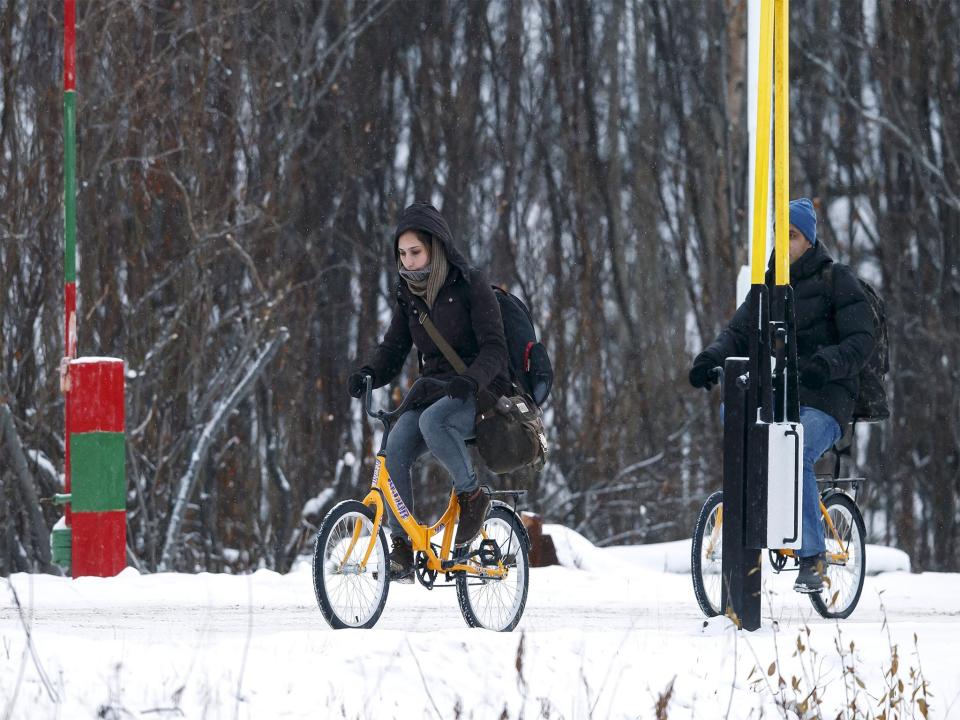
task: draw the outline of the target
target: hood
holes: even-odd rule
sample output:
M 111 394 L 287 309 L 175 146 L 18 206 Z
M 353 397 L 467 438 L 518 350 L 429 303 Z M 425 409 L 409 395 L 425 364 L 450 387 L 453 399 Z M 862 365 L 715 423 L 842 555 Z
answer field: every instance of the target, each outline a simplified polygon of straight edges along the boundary
M 434 241 L 443 243 L 446 256 L 450 265 L 456 267 L 468 282 L 470 278 L 469 269 L 470 265 L 466 258 L 453 243 L 452 234 L 449 226 L 438 210 L 429 203 L 421 202 L 414 202 L 403 211 L 400 217 L 393 237 L 395 257 L 399 262 L 398 247 L 398 239 L 404 232 L 415 230 L 428 233 Z
M 790 265 L 790 283 L 794 284 L 799 280 L 819 274 L 823 266 L 835 262 L 821 241 L 808 249 L 798 260 Z M 774 253 L 771 254 L 766 275 L 766 282 L 771 285 L 774 281 Z

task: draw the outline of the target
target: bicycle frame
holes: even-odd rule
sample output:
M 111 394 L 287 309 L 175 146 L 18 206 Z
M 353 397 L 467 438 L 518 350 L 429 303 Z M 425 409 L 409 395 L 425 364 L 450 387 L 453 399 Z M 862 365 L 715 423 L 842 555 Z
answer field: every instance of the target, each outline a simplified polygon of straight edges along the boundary
M 841 552 L 837 553 L 826 552 L 826 556 L 827 562 L 831 564 L 845 564 L 849 557 L 849 553 L 831 519 L 822 498 L 819 502 L 819 507 L 823 520 L 833 537 L 841 548 Z M 798 557 L 793 549 L 777 549 L 776 552 L 785 557 Z
M 459 513 L 459 506 L 456 494 L 452 492 L 448 506 L 438 521 L 432 525 L 424 525 L 419 523 L 403 502 L 386 468 L 386 456 L 378 453 L 371 490 L 361 502 L 375 511 L 374 528 L 360 567 L 364 567 L 375 545 L 385 512 L 391 512 L 411 539 L 413 550 L 426 553 L 426 569 L 452 573 L 461 571 L 473 575 L 495 578 L 503 578 L 507 572 L 501 561 L 496 568 L 443 560 L 450 556 L 453 540 L 453 529 Z M 443 532 L 439 556 L 434 550 L 431 539 Z M 355 543 L 359 536 L 359 526 L 356 531 Z
M 389 432 L 391 420 L 400 415 L 407 405 L 406 399 L 393 413 L 371 412 L 371 400 L 372 384 L 368 379 L 365 402 L 367 413 L 384 423 L 385 431 L 380 451 L 376 454 L 376 461 L 370 490 L 361 502 L 374 510 L 374 528 L 360 564 L 362 572 L 374 549 L 386 511 L 391 512 L 411 539 L 413 550 L 426 554 L 426 570 L 449 573 L 462 572 L 479 577 L 504 578 L 508 571 L 501 560 L 495 568 L 444 559 L 450 557 L 453 543 L 453 529 L 459 515 L 459 505 L 456 494 L 452 491 L 448 506 L 438 521 L 432 525 L 424 525 L 418 522 L 411 511 L 407 508 L 390 476 L 386 466 L 386 437 Z M 361 528 L 358 524 L 344 557 L 349 557 L 360 537 Z M 434 550 L 430 539 L 443 532 L 439 556 Z M 487 539 L 486 533 L 481 530 L 481 538 Z
M 843 551 L 836 553 L 826 552 L 828 564 L 844 564 L 849 558 L 849 553 L 831 519 L 824 503 L 820 499 L 819 506 L 822 517 L 828 529 Z M 718 517 L 709 539 L 710 543 L 706 551 L 708 555 L 713 552 L 713 548 L 720 539 L 720 529 L 722 525 L 722 505 L 718 510 Z M 773 551 L 784 557 L 798 557 L 794 549 L 773 549 Z

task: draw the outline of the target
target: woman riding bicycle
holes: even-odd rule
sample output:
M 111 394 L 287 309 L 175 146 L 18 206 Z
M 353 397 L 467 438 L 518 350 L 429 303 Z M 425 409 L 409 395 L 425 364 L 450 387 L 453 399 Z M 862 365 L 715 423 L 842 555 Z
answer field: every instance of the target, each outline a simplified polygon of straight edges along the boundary
M 397 302 L 389 328 L 367 364 L 349 376 L 349 393 L 357 399 L 362 395 L 368 375 L 376 388 L 388 384 L 400 373 L 413 344 L 421 354 L 421 375 L 447 381 L 446 389 L 426 389 L 407 412 L 402 415 L 388 437 L 386 452 L 388 471 L 406 508 L 413 512 L 411 468 L 415 461 L 429 450 L 450 474 L 461 510 L 454 544 L 458 547 L 467 546 L 480 532 L 490 501 L 481 489 L 465 443 L 474 434 L 476 413 L 487 409 L 510 388 L 505 340 L 499 305 L 483 272 L 471 266 L 453 244 L 450 228 L 440 213 L 429 203 L 415 202 L 402 212 L 394 236 L 394 249 L 400 277 L 397 289 Z M 413 546 L 391 513 L 388 521 L 392 533 L 391 574 L 396 581 L 413 583 Z M 465 374 L 457 374 L 420 322 L 422 313 L 430 317 L 440 334 L 468 366 Z

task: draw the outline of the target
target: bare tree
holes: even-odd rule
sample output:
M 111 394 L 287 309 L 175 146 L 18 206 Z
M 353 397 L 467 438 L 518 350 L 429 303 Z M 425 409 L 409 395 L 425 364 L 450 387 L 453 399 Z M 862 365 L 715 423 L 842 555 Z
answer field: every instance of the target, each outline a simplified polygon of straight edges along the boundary
M 701 498 L 720 483 L 717 401 L 688 388 L 685 368 L 735 310 L 734 277 L 747 251 L 746 2 L 540 0 L 536 2 L 375 0 L 343 3 L 188 1 L 170 4 L 82 3 L 78 25 L 80 352 L 126 359 L 129 556 L 146 569 L 287 569 L 329 503 L 364 491 L 376 431 L 344 391 L 347 374 L 370 353 L 394 308 L 397 279 L 391 232 L 399 210 L 415 199 L 432 201 L 445 213 L 467 255 L 529 304 L 554 361 L 557 382 L 546 409 L 551 449 L 545 470 L 495 481 L 528 487 L 530 506 L 604 544 L 688 537 Z M 879 4 L 871 15 L 856 3 L 828 0 L 811 12 L 798 4 L 792 18 L 791 190 L 818 198 L 823 242 L 878 286 L 887 304 L 892 338 L 892 420 L 867 432 L 865 509 L 871 534 L 909 550 L 917 568 L 957 569 L 957 504 L 960 493 L 960 308 L 957 138 L 958 12 L 945 3 Z M 0 542 L 0 573 L 45 566 L 43 533 L 61 514 L 48 500 L 59 488 L 64 451 L 63 405 L 54 374 L 62 349 L 61 6 L 52 1 L 5 4 L 0 13 L 0 373 L 5 381 L 0 506 L 8 522 Z M 442 506 L 450 486 L 434 463 L 417 473 L 418 508 Z M 378 401 L 396 401 L 417 373 L 415 356 Z

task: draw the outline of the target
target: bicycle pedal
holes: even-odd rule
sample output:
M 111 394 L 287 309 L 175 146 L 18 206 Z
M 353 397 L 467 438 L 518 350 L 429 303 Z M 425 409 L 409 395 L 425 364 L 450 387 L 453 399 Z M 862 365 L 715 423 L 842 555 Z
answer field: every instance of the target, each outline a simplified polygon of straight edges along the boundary
M 476 553 L 482 565 L 487 566 L 496 566 L 499 562 L 501 558 L 500 548 L 494 540 L 490 539 L 485 539 L 481 541 L 480 546 Z

